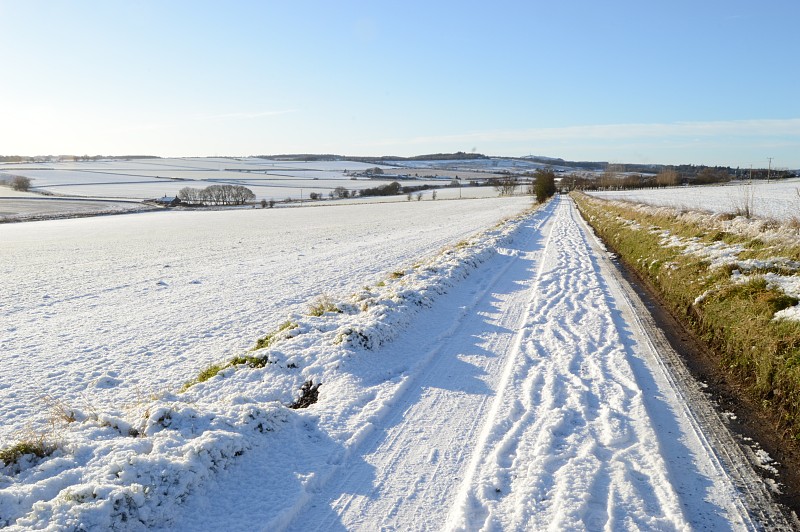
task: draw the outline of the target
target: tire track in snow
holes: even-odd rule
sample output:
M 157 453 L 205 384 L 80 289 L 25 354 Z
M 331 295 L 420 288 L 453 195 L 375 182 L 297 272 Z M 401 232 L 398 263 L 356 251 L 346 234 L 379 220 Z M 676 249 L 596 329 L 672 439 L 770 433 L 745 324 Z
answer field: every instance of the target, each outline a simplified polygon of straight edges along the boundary
M 593 252 L 571 200 L 561 199 L 557 208 L 551 234 L 534 286 L 534 300 L 509 363 L 507 373 L 448 522 L 449 529 L 498 529 L 679 530 L 692 528 L 683 512 L 680 497 L 674 490 L 641 391 L 627 356 L 630 342 L 615 323 L 613 303 L 609 301 L 601 274 L 593 262 Z M 705 509 L 711 516 L 721 516 L 725 512 L 711 503 Z M 711 522 L 725 529 L 733 526 L 722 516 Z
M 289 530 L 390 529 L 434 529 L 442 526 L 484 418 L 491 402 L 510 343 L 528 302 L 531 267 L 541 252 L 536 237 L 552 213 L 552 204 L 534 216 L 526 233 L 532 237 L 517 237 L 518 242 L 498 270 L 483 271 L 476 282 L 480 288 L 462 287 L 474 294 L 448 329 L 433 342 L 419 342 L 424 335 L 410 334 L 390 348 L 399 354 L 408 349 L 429 349 L 424 362 L 412 370 L 391 401 L 391 406 L 380 420 L 370 420 L 374 425 L 372 434 L 350 446 L 347 453 L 356 458 L 344 463 L 296 519 L 287 525 Z M 452 302 L 463 296 L 453 294 Z

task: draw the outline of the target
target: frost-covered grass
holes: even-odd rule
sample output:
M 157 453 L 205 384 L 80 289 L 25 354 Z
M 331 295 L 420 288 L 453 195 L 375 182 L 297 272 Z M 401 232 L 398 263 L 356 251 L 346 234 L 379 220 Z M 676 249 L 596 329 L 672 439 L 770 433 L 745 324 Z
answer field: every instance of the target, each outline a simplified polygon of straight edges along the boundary
M 392 341 L 416 314 L 464 279 L 483 262 L 497 255 L 497 247 L 512 238 L 524 218 L 520 217 L 470 239 L 470 244 L 447 248 L 404 269 L 402 276 L 385 275 L 381 282 L 361 288 L 349 296 L 330 297 L 332 304 L 342 312 L 293 312 L 290 317 L 292 335 L 279 335 L 258 350 L 241 353 L 227 362 L 219 363 L 184 392 L 167 391 L 152 399 L 143 400 L 126 411 L 98 408 L 72 410 L 71 421 L 60 428 L 60 445 L 50 456 L 28 460 L 22 470 L 5 470 L 0 478 L 0 526 L 105 529 L 120 528 L 144 529 L 154 526 L 169 526 L 181 505 L 192 493 L 271 433 L 290 428 L 299 420 L 293 410 L 314 401 L 343 370 L 348 359 L 369 356 L 372 349 Z
M 800 297 L 800 236 L 795 228 L 770 223 L 655 207 L 595 199 L 584 195 L 575 195 L 585 217 L 609 245 L 656 287 L 676 314 L 686 319 L 702 338 L 715 348 L 721 365 L 735 374 L 745 388 L 768 408 L 776 408 L 781 414 L 783 427 L 800 438 L 800 323 L 798 309 Z

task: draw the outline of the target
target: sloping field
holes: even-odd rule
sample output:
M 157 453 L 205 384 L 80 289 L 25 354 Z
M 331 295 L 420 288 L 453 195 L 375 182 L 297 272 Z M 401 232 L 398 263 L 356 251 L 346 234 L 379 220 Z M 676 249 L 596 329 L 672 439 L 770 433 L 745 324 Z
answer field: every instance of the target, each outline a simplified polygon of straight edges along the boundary
M 2 323 L 0 371 L 0 441 L 6 442 L 27 425 L 40 426 L 51 414 L 52 404 L 47 396 L 74 406 L 117 409 L 130 406 L 162 390 L 174 391 L 208 364 L 252 347 L 256 340 L 319 294 L 348 294 L 396 269 L 526 208 L 529 198 L 495 199 L 454 202 L 406 202 L 387 205 L 348 205 L 301 209 L 278 209 L 206 212 L 170 212 L 0 225 L 3 258 L 0 267 L 4 288 L 0 293 Z

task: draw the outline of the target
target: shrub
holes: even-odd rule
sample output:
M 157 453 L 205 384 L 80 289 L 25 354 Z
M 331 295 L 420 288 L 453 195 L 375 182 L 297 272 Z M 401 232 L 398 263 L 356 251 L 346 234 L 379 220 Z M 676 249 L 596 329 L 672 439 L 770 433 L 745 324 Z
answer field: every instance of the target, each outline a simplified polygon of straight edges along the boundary
M 30 178 L 23 176 L 14 176 L 11 181 L 10 185 L 13 190 L 20 191 L 28 191 L 30 187 L 31 183 Z

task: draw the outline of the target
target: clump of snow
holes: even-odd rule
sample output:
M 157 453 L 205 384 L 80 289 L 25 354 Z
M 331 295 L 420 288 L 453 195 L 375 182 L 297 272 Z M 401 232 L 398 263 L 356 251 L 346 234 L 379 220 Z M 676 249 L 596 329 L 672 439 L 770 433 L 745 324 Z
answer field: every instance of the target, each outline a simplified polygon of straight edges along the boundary
M 697 238 L 682 238 L 665 231 L 662 234 L 662 239 L 661 244 L 666 247 L 679 247 L 683 248 L 683 254 L 692 255 L 708 260 L 711 268 L 717 268 L 736 263 L 738 259 L 738 255 L 744 251 L 745 247 L 740 244 L 735 244 L 731 245 L 718 241 L 708 244 L 702 242 Z
M 778 474 L 778 470 L 771 464 L 774 463 L 774 459 L 764 450 L 759 448 L 754 451 L 759 466 L 773 474 Z
M 800 322 L 800 305 L 796 305 L 784 309 L 775 313 L 773 319 L 777 320 L 798 321 Z
M 693 301 L 693 305 L 698 305 L 702 303 L 712 292 L 711 290 L 706 290 L 704 293 L 694 299 L 696 300 Z

